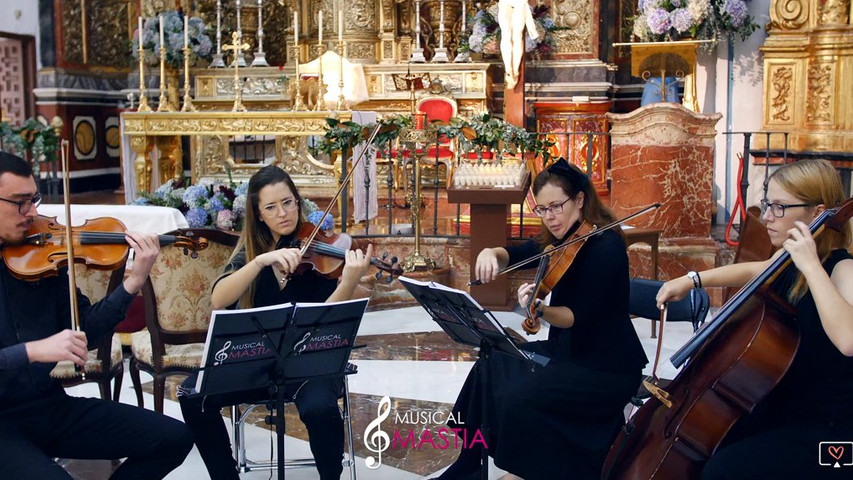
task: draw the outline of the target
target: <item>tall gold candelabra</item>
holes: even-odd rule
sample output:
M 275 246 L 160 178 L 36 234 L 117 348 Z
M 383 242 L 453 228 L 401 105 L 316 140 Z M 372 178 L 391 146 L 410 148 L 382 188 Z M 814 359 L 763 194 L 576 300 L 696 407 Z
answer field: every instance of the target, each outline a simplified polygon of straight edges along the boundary
M 293 57 L 295 60 L 295 78 L 293 90 L 292 111 L 300 111 L 302 108 L 301 79 L 299 64 L 300 60 L 298 43 L 295 43 L 292 50 L 294 53 Z
M 190 93 L 190 72 L 189 63 L 191 50 L 188 45 L 183 48 L 184 58 L 184 68 L 185 72 L 184 79 L 184 83 L 185 95 L 184 93 L 182 112 L 193 112 L 197 111 L 192 102 L 192 99 Z
M 315 111 L 323 111 L 327 110 L 326 106 L 325 95 L 327 92 L 327 88 L 324 80 L 323 71 L 323 54 L 325 53 L 326 49 L 325 45 L 320 44 L 318 50 L 319 53 L 318 58 L 318 97 L 315 106 Z
M 420 253 L 420 217 L 421 213 L 420 188 L 420 155 L 416 153 L 418 144 L 425 145 L 434 140 L 436 133 L 432 130 L 403 128 L 399 133 L 399 142 L 411 144 L 411 150 L 413 154 L 413 177 L 414 181 L 413 192 L 413 198 L 411 204 L 411 211 L 414 234 L 414 252 L 403 260 L 402 267 L 405 272 L 422 271 L 436 268 L 436 261 Z
M 160 112 L 171 112 L 173 110 L 169 104 L 165 76 L 165 62 L 166 50 L 164 46 L 160 46 L 160 82 L 159 86 L 160 92 L 157 111 Z
M 152 111 L 147 99 L 146 91 L 144 69 L 144 49 L 140 41 L 139 50 L 139 66 L 140 100 L 139 106 L 137 112 L 148 112 Z
M 337 103 L 336 110 L 340 111 L 346 109 L 346 99 L 343 93 L 344 84 L 343 65 L 343 58 L 345 50 L 344 43 L 343 41 L 339 41 L 337 47 L 337 52 L 339 56 L 339 94 Z

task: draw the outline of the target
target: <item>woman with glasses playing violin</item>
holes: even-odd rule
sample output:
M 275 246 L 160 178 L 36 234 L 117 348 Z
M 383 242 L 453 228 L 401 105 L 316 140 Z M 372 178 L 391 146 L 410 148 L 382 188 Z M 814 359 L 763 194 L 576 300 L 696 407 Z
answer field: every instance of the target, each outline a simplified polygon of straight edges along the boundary
M 642 370 L 647 360 L 628 314 L 629 290 L 628 260 L 624 238 L 618 230 L 608 230 L 586 240 L 569 267 L 551 291 L 550 303 L 536 302 L 536 316 L 550 327 L 547 340 L 524 344 L 522 348 L 551 358 L 549 363 L 532 371 L 521 361 L 496 352 L 489 359 L 491 394 L 488 399 L 490 436 L 485 440 L 497 466 L 527 480 L 568 478 L 577 479 L 598 479 L 608 450 L 624 420 L 623 409 L 640 384 Z M 533 256 L 549 245 L 557 245 L 572 237 L 584 221 L 601 227 L 616 219 L 601 202 L 588 177 L 577 168 L 561 159 L 536 176 L 532 189 L 537 204 L 533 211 L 542 218 L 544 227 L 541 242 L 530 241 L 524 245 L 483 249 L 477 257 L 475 269 L 477 280 L 491 282 L 500 269 Z M 481 375 L 475 366 L 469 375 L 456 402 L 454 413 L 461 414 L 468 439 L 472 439 L 482 420 Z M 480 448 L 461 450 L 458 460 L 441 475 L 441 479 L 478 478 Z M 535 285 L 525 284 L 518 289 L 519 303 L 526 305 Z M 528 268 L 536 268 L 536 262 L 530 262 Z
M 297 235 L 304 221 L 301 211 L 303 201 L 290 176 L 278 166 L 271 165 L 258 170 L 249 181 L 245 221 L 239 242 L 225 271 L 214 285 L 211 297 L 212 308 L 251 308 L 293 302 L 329 302 L 349 300 L 369 265 L 372 245 L 366 251 L 348 250 L 340 280 L 323 277 L 312 271 L 290 278 L 301 262 L 300 249 L 294 247 Z M 337 479 L 341 476 L 344 445 L 344 428 L 337 401 L 342 388 L 341 379 L 314 379 L 287 391 L 287 398 L 293 398 L 308 433 L 310 446 L 321 480 Z M 185 422 L 193 432 L 199 452 L 212 479 L 239 479 L 220 408 L 236 404 L 263 401 L 269 398 L 268 389 L 263 390 L 214 396 L 180 395 L 180 402 Z M 183 392 L 195 385 L 195 375 L 184 381 Z
M 837 460 L 853 461 L 849 451 L 844 452 L 836 445 L 820 442 L 853 441 L 853 330 L 853 260 L 850 255 L 851 233 L 849 221 L 841 231 L 826 228 L 816 239 L 810 232 L 808 224 L 824 211 L 845 202 L 845 196 L 837 170 L 825 160 L 803 160 L 779 168 L 769 177 L 761 203 L 763 220 L 773 246 L 779 249 L 769 261 L 739 263 L 693 273 L 664 283 L 657 296 L 658 304 L 683 298 L 692 288 L 707 287 L 742 286 L 769 266 L 784 250 L 790 253 L 794 268 L 787 268 L 772 285 L 773 290 L 795 307 L 800 343 L 790 367 L 778 385 L 749 415 L 742 418 L 727 435 L 703 470 L 703 479 L 765 479 L 838 478 L 831 465 Z M 767 447 L 773 449 L 773 455 L 756 454 Z

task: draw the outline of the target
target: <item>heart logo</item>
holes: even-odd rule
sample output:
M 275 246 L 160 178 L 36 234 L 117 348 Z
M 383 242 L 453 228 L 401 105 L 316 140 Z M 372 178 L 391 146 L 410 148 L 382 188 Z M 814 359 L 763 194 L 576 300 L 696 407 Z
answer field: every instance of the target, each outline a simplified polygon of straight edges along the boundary
M 840 446 L 832 446 L 828 447 L 828 451 L 831 456 L 837 460 L 840 460 L 844 452 L 844 447 L 839 445 Z

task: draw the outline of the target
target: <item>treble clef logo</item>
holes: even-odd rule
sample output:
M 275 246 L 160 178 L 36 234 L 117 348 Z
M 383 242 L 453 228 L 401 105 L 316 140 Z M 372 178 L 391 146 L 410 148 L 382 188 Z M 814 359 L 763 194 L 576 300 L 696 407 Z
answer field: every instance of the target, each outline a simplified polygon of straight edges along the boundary
M 306 332 L 302 338 L 296 343 L 294 345 L 293 349 L 296 354 L 300 354 L 302 352 L 306 349 L 306 342 L 310 339 L 311 332 Z
M 388 418 L 390 412 L 391 402 L 389 396 L 384 396 L 381 400 L 377 409 L 378 417 L 369 423 L 364 433 L 364 445 L 372 452 L 377 453 L 377 458 L 370 456 L 365 459 L 366 466 L 370 469 L 378 469 L 381 465 L 381 460 L 382 452 L 388 449 L 390 445 L 390 438 L 388 434 L 381 430 L 381 422 Z
M 214 357 L 215 361 L 214 366 L 223 363 L 228 357 L 227 350 L 231 347 L 232 343 L 230 340 L 226 341 L 222 348 L 216 352 Z

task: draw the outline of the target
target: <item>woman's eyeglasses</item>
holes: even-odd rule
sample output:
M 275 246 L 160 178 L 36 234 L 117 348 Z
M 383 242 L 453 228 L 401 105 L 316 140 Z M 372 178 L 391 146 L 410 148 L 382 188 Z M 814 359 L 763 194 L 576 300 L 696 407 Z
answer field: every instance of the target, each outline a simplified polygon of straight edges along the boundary
M 538 205 L 531 210 L 539 217 L 545 217 L 549 213 L 556 215 L 560 215 L 563 211 L 563 205 L 572 198 L 568 198 L 561 203 L 549 206 Z
M 785 213 L 788 208 L 799 207 L 812 207 L 813 205 L 808 203 L 790 204 L 783 204 L 770 202 L 766 199 L 762 199 L 760 204 L 762 215 L 766 213 L 769 209 L 772 214 L 775 218 L 780 218 L 784 217 Z
M 277 203 L 269 204 L 263 207 L 262 207 L 261 211 L 265 216 L 270 217 L 274 216 L 280 208 L 286 213 L 294 211 L 298 208 L 298 203 L 294 198 L 289 198 Z

